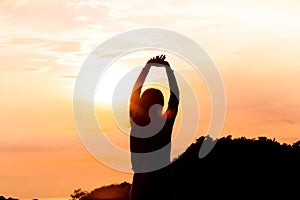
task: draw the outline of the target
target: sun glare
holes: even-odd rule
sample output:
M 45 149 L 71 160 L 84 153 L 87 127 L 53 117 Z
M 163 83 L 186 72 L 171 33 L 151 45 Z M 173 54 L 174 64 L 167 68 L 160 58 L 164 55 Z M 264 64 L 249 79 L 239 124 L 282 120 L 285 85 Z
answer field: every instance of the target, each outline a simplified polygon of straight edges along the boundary
M 96 92 L 95 101 L 98 103 L 107 105 L 111 104 L 113 95 L 113 93 L 117 85 L 122 78 L 127 72 L 127 70 L 126 69 L 122 69 L 122 67 L 126 67 L 120 64 L 119 65 L 110 67 L 104 74 L 98 84 L 97 90 Z
M 136 52 L 126 55 L 117 60 L 111 65 L 108 68 L 100 79 L 98 83 L 95 95 L 95 100 L 96 104 L 101 106 L 110 107 L 111 105 L 114 92 L 118 84 L 125 84 L 131 89 L 140 71 L 140 66 L 147 61 L 147 59 L 154 55 L 158 55 L 162 52 L 151 51 L 147 51 Z M 124 94 L 123 96 L 119 96 L 119 100 L 124 101 L 128 100 L 129 94 Z M 125 76 L 128 74 L 130 76 Z M 125 78 L 127 80 L 124 82 Z M 123 80 L 123 82 L 119 81 Z

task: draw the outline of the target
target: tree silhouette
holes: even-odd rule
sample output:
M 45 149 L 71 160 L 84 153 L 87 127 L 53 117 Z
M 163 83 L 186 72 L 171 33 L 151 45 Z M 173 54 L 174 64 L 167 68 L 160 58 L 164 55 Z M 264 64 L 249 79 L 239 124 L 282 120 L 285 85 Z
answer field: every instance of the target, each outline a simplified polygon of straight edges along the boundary
M 70 194 L 71 198 L 70 200 L 81 200 L 89 194 L 87 191 L 83 191 L 80 187 L 79 189 L 75 189 L 74 191 L 71 195 Z

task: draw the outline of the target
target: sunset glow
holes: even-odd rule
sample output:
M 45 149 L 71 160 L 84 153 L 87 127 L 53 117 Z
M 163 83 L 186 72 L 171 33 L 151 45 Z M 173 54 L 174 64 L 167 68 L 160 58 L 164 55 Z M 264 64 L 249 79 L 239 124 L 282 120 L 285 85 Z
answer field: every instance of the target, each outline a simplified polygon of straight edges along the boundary
M 0 104 L 1 115 L 0 142 L 0 195 L 22 199 L 46 199 L 52 198 L 67 199 L 74 190 L 78 188 L 89 190 L 105 185 L 127 181 L 132 182 L 132 174 L 120 172 L 106 166 L 91 155 L 84 146 L 78 134 L 74 123 L 72 106 L 74 85 L 81 67 L 88 56 L 98 45 L 115 35 L 123 32 L 140 28 L 152 27 L 169 29 L 183 34 L 197 42 L 205 51 L 217 67 L 223 79 L 227 101 L 227 113 L 222 136 L 226 136 L 255 138 L 261 136 L 274 138 L 281 143 L 292 143 L 300 140 L 300 55 L 300 2 L 290 0 L 277 2 L 264 0 L 258 2 L 233 0 L 225 1 L 179 1 L 117 1 L 72 0 L 66 1 L 5 0 L 0 2 L 0 55 L 1 59 L 0 74 L 0 89 L 1 93 Z M 116 60 L 103 76 L 95 93 L 95 111 L 98 120 L 105 124 L 105 133 L 109 139 L 122 149 L 128 150 L 128 136 L 120 132 L 114 121 L 111 111 L 111 101 L 115 87 L 125 74 L 135 69 L 139 71 L 148 59 L 161 51 L 144 51 L 130 53 Z M 173 69 L 189 82 L 199 101 L 200 118 L 197 136 L 206 135 L 211 115 L 211 105 L 210 96 L 204 81 L 186 61 L 169 52 L 164 52 Z M 154 68 L 148 78 L 149 82 L 160 82 L 164 85 L 168 84 L 163 70 Z M 123 110 L 124 119 L 123 126 L 129 128 L 127 111 Z M 181 93 L 188 99 L 187 89 L 179 82 Z M 129 96 L 125 96 L 119 100 L 125 106 L 128 102 Z M 180 111 L 175 130 L 180 128 L 180 118 L 184 114 Z M 166 100 L 169 94 L 165 93 Z

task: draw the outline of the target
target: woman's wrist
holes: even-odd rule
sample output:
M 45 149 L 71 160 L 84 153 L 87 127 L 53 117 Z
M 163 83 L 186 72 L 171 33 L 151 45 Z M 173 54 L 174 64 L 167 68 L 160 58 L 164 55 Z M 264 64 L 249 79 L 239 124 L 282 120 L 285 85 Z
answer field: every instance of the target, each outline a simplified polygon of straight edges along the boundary
M 174 72 L 169 65 L 167 68 L 166 66 L 166 71 L 173 72 Z
M 151 65 L 150 64 L 146 64 L 143 68 L 143 70 L 148 70 L 149 72 Z

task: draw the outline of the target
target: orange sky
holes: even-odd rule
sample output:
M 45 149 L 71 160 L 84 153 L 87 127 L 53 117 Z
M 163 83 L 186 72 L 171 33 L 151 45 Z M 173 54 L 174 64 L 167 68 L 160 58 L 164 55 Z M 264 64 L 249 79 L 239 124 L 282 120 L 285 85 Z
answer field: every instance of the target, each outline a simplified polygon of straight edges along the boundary
M 300 139 L 300 98 L 299 91 L 300 81 L 298 77 L 300 73 L 300 25 L 299 2 L 290 0 L 278 2 L 263 0 L 256 3 L 246 0 L 242 2 L 237 0 L 219 1 L 148 1 L 82 1 L 78 0 L 61 2 L 57 0 L 49 1 L 0 1 L 0 54 L 1 58 L 0 75 L 0 89 L 1 93 L 0 104 L 1 115 L 0 142 L 0 195 L 17 197 L 21 199 L 60 197 L 68 197 L 73 190 L 80 187 L 87 190 L 107 184 L 131 180 L 132 174 L 123 173 L 110 169 L 99 162 L 86 151 L 77 134 L 73 120 L 72 105 L 73 88 L 79 69 L 89 53 L 104 41 L 114 35 L 132 29 L 148 27 L 167 28 L 184 34 L 202 46 L 218 68 L 223 78 L 227 101 L 227 115 L 223 135 L 254 137 L 265 136 L 276 139 L 281 142 L 291 143 Z

